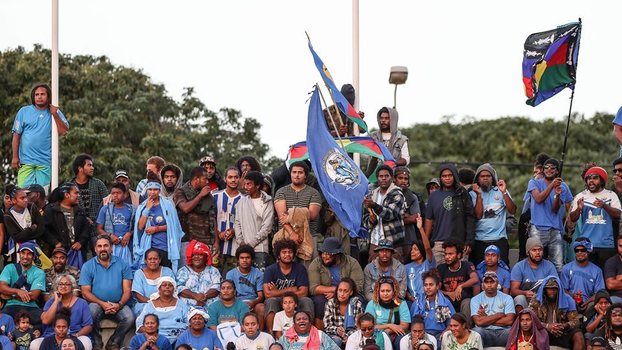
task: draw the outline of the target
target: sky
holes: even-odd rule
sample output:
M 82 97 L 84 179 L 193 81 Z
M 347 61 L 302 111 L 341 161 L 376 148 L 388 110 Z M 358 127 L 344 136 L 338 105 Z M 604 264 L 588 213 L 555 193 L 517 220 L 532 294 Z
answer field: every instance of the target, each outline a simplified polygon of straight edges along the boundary
M 197 96 L 212 110 L 228 107 L 240 110 L 245 117 L 255 118 L 262 124 L 261 137 L 271 148 L 271 154 L 284 159 L 289 145 L 305 139 L 309 91 L 321 80 L 308 49 L 305 31 L 310 35 L 314 48 L 332 74 L 337 86 L 352 82 L 352 2 L 344 0 L 181 1 L 141 0 L 110 0 L 104 1 L 60 0 L 59 50 L 65 54 L 105 55 L 115 64 L 143 70 L 156 83 L 164 84 L 170 96 L 179 101 L 184 87 L 194 87 Z M 400 114 L 399 126 L 408 127 L 421 123 L 440 123 L 444 116 L 454 116 L 457 121 L 465 117 L 488 119 L 506 116 L 525 116 L 538 120 L 546 118 L 563 119 L 568 113 L 570 93 L 568 89 L 536 107 L 526 106 L 521 74 L 523 44 L 529 34 L 546 30 L 582 18 L 583 26 L 573 110 L 588 117 L 597 112 L 615 113 L 622 103 L 619 93 L 622 75 L 619 16 L 622 11 L 622 1 L 532 1 L 458 1 L 366 0 L 359 3 L 360 72 L 357 96 L 359 109 L 365 112 L 368 125 L 377 127 L 375 114 L 382 106 L 392 106 L 394 87 L 387 82 L 391 66 L 407 66 L 409 73 L 408 81 L 397 89 L 397 108 Z M 22 46 L 30 50 L 36 42 L 51 48 L 51 0 L 1 0 L 0 6 L 0 50 Z M 62 85 L 59 101 L 62 109 Z

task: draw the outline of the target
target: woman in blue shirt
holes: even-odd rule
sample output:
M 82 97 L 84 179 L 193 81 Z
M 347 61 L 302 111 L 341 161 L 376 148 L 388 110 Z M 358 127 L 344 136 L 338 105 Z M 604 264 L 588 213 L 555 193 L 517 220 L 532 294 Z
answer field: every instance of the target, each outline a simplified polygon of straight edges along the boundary
M 418 315 L 422 316 L 425 322 L 425 326 L 426 332 L 434 336 L 439 340 L 443 331 L 447 329 L 449 325 L 451 316 L 456 312 L 450 301 L 440 292 L 440 275 L 436 269 L 432 269 L 423 275 L 423 285 L 424 293 L 412 306 L 410 312 L 412 316 Z
M 171 344 L 167 338 L 159 333 L 159 319 L 157 315 L 153 314 L 148 314 L 144 316 L 142 328 L 144 332 L 142 333 L 138 333 L 131 339 L 129 347 L 133 350 L 171 350 Z
M 151 295 L 157 292 L 157 287 L 156 285 L 158 278 L 165 276 L 169 276 L 174 278 L 174 274 L 170 268 L 161 265 L 161 259 L 159 251 L 153 248 L 149 248 L 145 254 L 145 266 L 138 270 L 134 274 L 134 279 L 132 285 L 132 291 L 137 301 L 134 307 L 134 313 L 137 317 L 141 313 L 146 303 L 148 302 Z

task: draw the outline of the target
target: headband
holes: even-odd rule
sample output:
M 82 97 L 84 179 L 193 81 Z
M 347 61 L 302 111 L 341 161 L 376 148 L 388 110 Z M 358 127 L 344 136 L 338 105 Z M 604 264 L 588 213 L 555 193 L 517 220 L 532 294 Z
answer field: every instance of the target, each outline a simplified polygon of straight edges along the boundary
M 145 185 L 145 189 L 149 190 L 150 189 L 154 189 L 161 190 L 161 184 L 151 181 L 153 182 L 148 182 L 146 186 Z

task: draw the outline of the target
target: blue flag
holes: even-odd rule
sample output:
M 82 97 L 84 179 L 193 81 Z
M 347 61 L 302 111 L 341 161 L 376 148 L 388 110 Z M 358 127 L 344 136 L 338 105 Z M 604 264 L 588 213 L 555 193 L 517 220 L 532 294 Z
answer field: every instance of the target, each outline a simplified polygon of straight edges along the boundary
M 330 133 L 325 122 L 319 98 L 319 90 L 317 86 L 311 98 L 308 115 L 307 138 L 307 146 L 310 160 L 323 194 L 331 208 L 342 224 L 349 232 L 351 237 L 359 237 L 361 229 L 363 199 L 368 189 L 368 181 L 361 170 L 347 154 L 337 144 Z

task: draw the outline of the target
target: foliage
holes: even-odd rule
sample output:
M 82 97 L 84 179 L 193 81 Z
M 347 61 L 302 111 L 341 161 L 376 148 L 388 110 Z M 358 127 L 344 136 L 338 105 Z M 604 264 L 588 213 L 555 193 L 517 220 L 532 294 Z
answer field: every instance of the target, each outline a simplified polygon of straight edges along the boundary
M 168 161 L 177 164 L 187 173 L 192 167 L 197 166 L 200 158 L 209 153 L 215 157 L 221 170 L 234 163 L 242 155 L 252 155 L 269 169 L 283 162 L 275 158 L 268 159 L 269 146 L 261 141 L 259 133 L 261 125 L 255 118 L 245 118 L 236 109 L 224 108 L 216 112 L 211 111 L 195 96 L 193 88 L 186 88 L 179 102 L 171 98 L 163 85 L 153 83 L 150 78 L 140 70 L 112 64 L 107 57 L 60 55 L 59 60 L 60 107 L 70 121 L 70 133 L 60 140 L 61 164 L 61 179 L 71 179 L 71 162 L 78 153 L 89 153 L 95 158 L 96 176 L 108 183 L 117 169 L 127 169 L 133 178 L 134 184 L 143 177 L 146 158 L 158 154 Z M 37 45 L 31 52 L 21 47 L 0 52 L 0 108 L 0 125 L 5 132 L 0 134 L 0 178 L 5 179 L 1 183 L 12 182 L 17 173 L 10 168 L 11 155 L 11 128 L 16 113 L 21 106 L 30 104 L 30 89 L 35 82 L 50 82 L 51 51 Z

